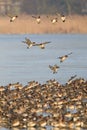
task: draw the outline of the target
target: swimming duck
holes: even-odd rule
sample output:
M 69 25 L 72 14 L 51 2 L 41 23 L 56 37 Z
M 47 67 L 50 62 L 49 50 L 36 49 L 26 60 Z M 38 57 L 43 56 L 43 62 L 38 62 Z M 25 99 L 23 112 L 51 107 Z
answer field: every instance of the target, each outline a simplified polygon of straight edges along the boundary
M 1 86 L 0 87 L 0 92 L 1 92 L 5 91 L 5 87 Z
M 31 42 L 31 40 L 27 38 L 24 39 L 26 40 L 21 42 L 28 44 L 27 45 L 29 46 L 26 48 L 30 48 L 35 45 L 35 42 Z
M 38 46 L 42 49 L 45 49 L 45 45 L 51 42 L 42 42 L 44 43 L 36 44 L 33 46 Z
M 35 18 L 37 23 L 40 24 L 41 22 L 41 17 L 40 16 L 36 17 L 37 16 L 33 16 L 31 17 Z
M 72 54 L 72 52 L 68 54 L 57 58 L 61 59 L 60 60 L 60 62 L 62 62 L 68 58 L 68 56 Z
M 49 65 L 49 68 L 53 71 L 53 75 L 55 73 L 57 73 L 58 69 L 59 68 L 61 68 L 59 66 L 55 64 L 54 66 Z
M 27 123 L 27 127 L 32 127 L 36 126 L 36 122 L 32 120 L 29 120 Z
M 20 121 L 18 119 L 14 119 L 12 123 L 12 127 L 16 127 L 20 125 Z

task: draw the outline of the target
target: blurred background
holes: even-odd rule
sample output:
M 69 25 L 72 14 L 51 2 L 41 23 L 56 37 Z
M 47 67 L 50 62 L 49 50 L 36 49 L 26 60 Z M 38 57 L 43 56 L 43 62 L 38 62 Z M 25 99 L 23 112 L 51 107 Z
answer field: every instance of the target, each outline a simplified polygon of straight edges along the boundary
M 10 34 L 14 33 L 19 34 L 32 33 L 30 34 L 43 33 L 87 33 L 87 27 L 86 29 L 87 23 L 87 0 L 0 0 L 0 34 Z M 39 24 L 38 25 L 36 21 L 33 17 L 32 19 L 32 15 L 35 15 L 37 18 L 40 14 L 41 18 L 41 23 Z M 12 25 L 10 22 L 10 17 L 7 16 L 13 16 L 16 15 L 18 16 L 18 19 L 14 21 Z M 66 22 L 63 23 L 58 15 L 59 14 L 64 14 L 66 17 Z M 53 25 L 51 21 L 55 18 L 57 18 L 57 22 L 54 24 Z M 26 26 L 23 26 L 24 25 Z
M 87 0 L 0 0 L 0 15 L 3 15 L 10 12 L 12 13 L 21 14 L 55 14 L 56 12 L 63 13 L 67 15 L 77 14 L 82 15 L 87 15 Z

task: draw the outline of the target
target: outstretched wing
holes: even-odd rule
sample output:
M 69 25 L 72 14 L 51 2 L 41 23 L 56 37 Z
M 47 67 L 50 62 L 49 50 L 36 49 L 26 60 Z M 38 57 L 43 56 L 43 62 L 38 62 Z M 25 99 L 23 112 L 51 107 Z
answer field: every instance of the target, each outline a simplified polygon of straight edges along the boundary
M 33 42 L 29 41 L 31 40 L 27 38 L 24 39 L 26 40 L 21 42 L 28 44 L 26 45 L 29 45 Z
M 68 54 L 66 55 L 71 55 L 72 53 L 72 52 Z
M 72 77 L 68 80 L 70 80 L 74 79 L 77 75 L 73 75 L 75 76 L 70 76 Z
M 7 14 L 8 17 L 12 18 L 13 16 L 11 14 Z
M 31 42 L 31 40 L 30 39 L 25 37 L 25 39 L 27 42 Z
M 49 65 L 49 67 L 52 71 L 53 67 L 53 66 Z
M 40 46 L 40 44 L 34 44 L 34 46 Z
M 51 42 L 45 42 L 37 44 L 33 45 L 35 46 L 39 46 L 44 47 L 44 45 L 49 43 Z
M 49 42 L 51 41 L 47 42 L 43 42 L 36 45 L 44 45 L 52 42 Z
M 59 68 L 59 66 L 55 64 L 54 66 L 55 68 Z
M 34 18 L 38 18 L 36 16 L 32 16 Z
M 49 41 L 47 42 L 39 43 L 42 44 L 47 44 L 52 42 Z
M 77 75 L 73 75 L 75 76 L 70 76 L 72 77 L 68 80 L 67 84 L 70 84 Z

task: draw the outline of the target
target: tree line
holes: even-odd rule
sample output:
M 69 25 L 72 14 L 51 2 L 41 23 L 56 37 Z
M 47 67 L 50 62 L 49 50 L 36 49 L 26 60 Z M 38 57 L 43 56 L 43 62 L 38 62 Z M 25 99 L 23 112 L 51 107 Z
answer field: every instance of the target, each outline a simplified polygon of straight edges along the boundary
M 80 14 L 87 13 L 87 0 L 22 0 L 21 7 L 21 12 L 24 13 L 22 12 L 29 14 L 55 14 L 56 12 L 68 14 Z
M 67 15 L 72 14 L 87 14 L 87 0 L 19 0 L 21 1 L 17 0 L 2 0 L 4 1 L 0 1 L 0 8 L 0 12 L 6 12 L 4 13 L 13 12 L 18 13 L 33 14 L 48 14 L 63 13 Z M 2 6 L 2 2 L 4 3 L 4 7 L 1 7 Z M 10 3 L 9 5 L 7 4 Z

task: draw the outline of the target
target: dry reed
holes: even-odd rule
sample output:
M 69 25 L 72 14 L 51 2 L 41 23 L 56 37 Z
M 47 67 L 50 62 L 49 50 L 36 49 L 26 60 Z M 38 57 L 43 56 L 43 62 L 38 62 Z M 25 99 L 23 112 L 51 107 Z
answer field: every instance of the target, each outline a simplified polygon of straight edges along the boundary
M 67 16 L 66 18 L 66 22 L 64 23 L 60 20 L 62 19 L 58 19 L 58 22 L 53 25 L 50 20 L 50 19 L 43 15 L 42 17 L 41 15 L 41 23 L 39 24 L 36 23 L 35 19 L 32 18 L 32 16 L 24 15 L 20 16 L 15 20 L 15 21 L 11 23 L 9 17 L 5 16 L 7 17 L 0 17 L 0 34 L 23 34 L 27 33 L 28 35 L 28 33 L 33 34 L 50 33 L 82 33 L 86 34 L 87 32 L 87 16 L 76 16 L 78 15 L 71 16 Z M 54 17 L 56 16 L 52 16 L 50 17 Z

